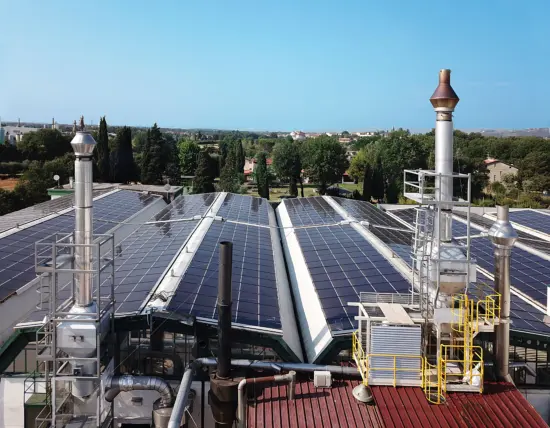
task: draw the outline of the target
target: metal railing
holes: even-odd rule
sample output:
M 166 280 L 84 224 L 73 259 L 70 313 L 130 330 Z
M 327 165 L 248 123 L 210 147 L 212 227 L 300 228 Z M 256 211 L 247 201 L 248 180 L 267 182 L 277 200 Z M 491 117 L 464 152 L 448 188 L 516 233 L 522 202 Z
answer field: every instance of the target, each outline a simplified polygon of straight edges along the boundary
M 442 400 L 441 364 L 438 363 L 434 364 L 430 364 L 426 358 L 424 358 L 423 376 L 422 383 L 422 387 L 424 391 L 426 398 L 430 403 L 435 404 L 441 404 Z M 434 382 L 433 377 L 436 377 Z
M 479 386 L 479 393 L 483 392 L 484 363 L 483 358 L 483 349 L 479 346 L 465 347 L 461 345 L 447 345 L 441 344 L 441 356 L 440 361 L 441 367 L 439 371 L 441 379 L 440 379 L 442 391 L 442 395 L 446 392 L 448 383 L 453 381 L 457 383 L 467 383 L 473 386 Z M 457 356 L 463 351 L 463 357 Z

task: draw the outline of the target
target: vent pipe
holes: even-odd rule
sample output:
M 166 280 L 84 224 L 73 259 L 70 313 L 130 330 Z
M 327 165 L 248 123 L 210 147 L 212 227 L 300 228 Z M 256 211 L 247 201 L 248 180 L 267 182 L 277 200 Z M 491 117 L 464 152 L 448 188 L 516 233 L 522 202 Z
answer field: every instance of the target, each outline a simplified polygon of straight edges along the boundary
M 231 364 L 231 329 L 232 321 L 231 322 L 232 309 L 232 242 L 220 242 L 220 249 L 218 291 L 218 300 L 217 304 L 218 308 L 218 357 L 217 378 L 226 379 L 230 378 Z
M 75 302 L 78 307 L 86 307 L 92 305 L 92 277 L 91 272 L 92 266 L 93 217 L 93 166 L 92 157 L 96 142 L 89 132 L 78 131 L 71 142 L 75 155 L 75 177 L 74 181 L 75 193 L 75 270 L 85 272 L 77 272 L 76 277 Z
M 439 73 L 439 84 L 432 96 L 431 95 L 430 101 L 436 113 L 435 142 L 435 172 L 444 175 L 451 175 L 453 172 L 453 130 L 452 113 L 459 101 L 458 97 L 450 84 L 450 76 L 451 70 L 447 69 L 442 69 Z M 437 225 L 436 232 L 442 242 L 450 242 L 452 238 L 452 206 L 448 205 L 442 204 L 441 224 Z M 440 201 L 452 201 L 453 195 L 453 181 L 452 177 L 438 177 L 436 183 L 436 197 Z
M 159 404 L 159 408 L 170 408 L 174 403 L 174 395 L 171 386 L 162 378 L 151 376 L 138 376 L 125 375 L 121 376 L 114 376 L 107 379 L 105 387 L 105 400 L 112 403 L 114 399 L 121 391 L 149 390 L 154 390 L 160 393 L 161 396 Z
M 509 342 L 510 320 L 510 263 L 511 251 L 518 236 L 516 232 L 509 221 L 509 211 L 508 206 L 497 206 L 497 220 L 490 229 L 488 234 L 494 246 L 495 268 L 495 286 L 496 290 L 500 295 L 500 321 L 498 326 L 496 326 L 495 354 L 497 373 L 497 377 L 502 380 L 511 381 L 509 373 Z

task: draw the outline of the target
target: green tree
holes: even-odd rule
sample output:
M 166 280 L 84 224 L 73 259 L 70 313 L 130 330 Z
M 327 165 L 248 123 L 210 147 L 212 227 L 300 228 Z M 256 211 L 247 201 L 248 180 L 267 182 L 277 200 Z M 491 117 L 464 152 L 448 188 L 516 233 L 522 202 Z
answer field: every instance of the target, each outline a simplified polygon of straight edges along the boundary
M 265 152 L 260 152 L 257 157 L 256 178 L 257 187 L 259 196 L 263 198 L 269 199 L 269 178 L 267 166 L 267 157 Z
M 239 140 L 234 143 L 234 147 L 236 159 L 236 165 L 237 173 L 241 175 L 244 171 L 245 159 L 245 153 L 243 148 L 242 141 Z
M 365 149 L 362 149 L 351 159 L 350 166 L 348 169 L 348 173 L 351 178 L 357 181 L 363 181 L 365 172 L 365 168 L 367 164 L 366 153 Z
M 240 185 L 236 167 L 236 155 L 235 150 L 229 149 L 226 157 L 225 163 L 221 171 L 219 184 L 221 191 L 236 193 L 239 191 Z
M 193 141 L 187 140 L 181 140 L 178 144 L 179 157 L 181 172 L 182 176 L 190 176 L 194 175 L 197 169 L 198 165 L 199 154 L 202 152 L 198 144 Z
M 207 193 L 214 192 L 215 190 L 213 182 L 215 177 L 212 175 L 211 160 L 210 155 L 204 150 L 199 152 L 198 159 L 198 165 L 194 174 L 195 176 L 193 182 L 193 193 Z
M 163 137 L 159 127 L 155 123 L 152 128 L 147 131 L 147 139 L 142 158 L 141 173 L 141 180 L 143 184 L 162 184 L 163 180 L 163 175 L 165 168 L 163 148 Z
M 303 162 L 305 167 L 306 173 L 318 186 L 320 194 L 325 194 L 328 187 L 332 184 L 340 181 L 342 175 L 346 170 L 349 165 L 346 155 L 346 149 L 334 138 L 325 135 L 313 139 L 306 142 L 304 152 Z
M 132 133 L 130 127 L 124 126 L 117 131 L 116 137 L 113 143 L 113 149 L 111 153 L 112 178 L 115 183 L 128 183 L 137 179 L 137 173 L 133 155 L 132 142 Z
M 24 134 L 22 140 L 16 144 L 17 150 L 20 151 L 25 159 L 42 161 L 49 160 L 62 156 L 73 151 L 70 144 L 70 138 L 63 135 L 58 130 L 46 129 L 41 129 L 37 131 Z M 3 157 L 2 160 L 10 160 Z M 6 149 L 7 154 L 10 149 Z
M 99 181 L 105 182 L 109 182 L 111 173 L 110 159 L 109 140 L 106 119 L 104 115 L 100 120 L 99 129 L 96 148 L 95 147 L 94 155 L 96 160 L 97 168 L 99 176 L 97 177 Z
M 272 154 L 273 158 L 272 166 L 276 175 L 280 179 L 289 181 L 289 194 L 292 196 L 298 196 L 297 182 L 301 182 L 301 175 L 302 165 L 300 149 L 296 142 L 286 139 L 282 139 L 274 146 Z M 302 196 L 303 194 L 303 184 L 302 186 Z
M 363 178 L 363 200 L 370 202 L 372 197 L 373 191 L 373 169 L 369 164 L 365 162 Z

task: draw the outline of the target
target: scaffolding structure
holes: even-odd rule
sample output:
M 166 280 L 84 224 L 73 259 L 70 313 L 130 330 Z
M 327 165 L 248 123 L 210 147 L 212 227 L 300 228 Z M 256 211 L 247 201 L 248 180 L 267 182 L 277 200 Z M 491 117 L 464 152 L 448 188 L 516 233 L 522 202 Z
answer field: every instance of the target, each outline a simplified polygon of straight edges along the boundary
M 44 324 L 36 333 L 36 349 L 39 371 L 31 379 L 34 390 L 40 384 L 45 393 L 45 406 L 36 419 L 36 427 L 58 427 L 76 421 L 83 427 L 97 428 L 109 426 L 112 419 L 111 406 L 105 406 L 101 389 L 101 377 L 104 370 L 105 354 L 112 341 L 106 340 L 114 330 L 114 312 L 115 308 L 114 289 L 114 235 L 95 235 L 91 244 L 75 244 L 75 232 L 65 235 L 54 235 L 36 243 L 35 252 L 35 268 L 40 277 L 38 309 L 45 312 Z M 93 285 L 93 305 L 80 311 L 75 309 L 76 275 L 89 274 Z M 91 270 L 80 270 L 74 260 L 76 247 L 84 248 L 92 254 Z M 74 348 L 95 349 L 88 356 L 68 351 L 65 344 L 69 341 L 74 341 Z M 90 389 L 90 394 L 84 397 L 75 396 L 74 388 Z M 87 330 L 92 332 L 86 335 L 80 335 Z M 85 367 L 93 367 L 89 374 Z

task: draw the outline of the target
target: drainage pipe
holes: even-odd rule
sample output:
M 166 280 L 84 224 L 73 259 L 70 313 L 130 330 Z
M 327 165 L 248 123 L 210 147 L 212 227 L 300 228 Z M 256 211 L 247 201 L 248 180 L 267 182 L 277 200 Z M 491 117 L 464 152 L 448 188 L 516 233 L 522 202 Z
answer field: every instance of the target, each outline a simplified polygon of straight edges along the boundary
M 231 360 L 231 366 L 241 368 L 264 370 L 273 370 L 278 372 L 282 370 L 301 372 L 328 371 L 333 374 L 359 377 L 360 374 L 356 367 L 344 367 L 332 365 L 320 365 L 301 363 L 266 362 L 241 359 Z M 217 366 L 218 362 L 215 358 L 200 358 L 193 361 L 186 369 L 176 398 L 169 424 L 167 428 L 179 428 L 182 419 L 186 408 L 189 393 L 194 372 L 202 367 L 210 367 Z
M 171 386 L 162 378 L 150 376 L 135 376 L 126 375 L 122 376 L 112 376 L 107 380 L 105 390 L 105 395 L 104 397 L 107 402 L 112 402 L 117 395 L 122 391 L 147 390 L 154 390 L 159 392 L 161 396 L 159 406 L 159 408 L 166 408 L 171 407 L 174 402 L 174 395 Z
M 247 384 L 277 383 L 290 382 L 290 385 L 288 389 L 288 399 L 293 400 L 295 396 L 296 376 L 296 371 L 291 371 L 287 374 L 253 378 L 245 378 L 240 381 L 238 387 L 238 402 L 237 419 L 239 428 L 247 428 L 246 411 L 246 405 L 245 388 Z

